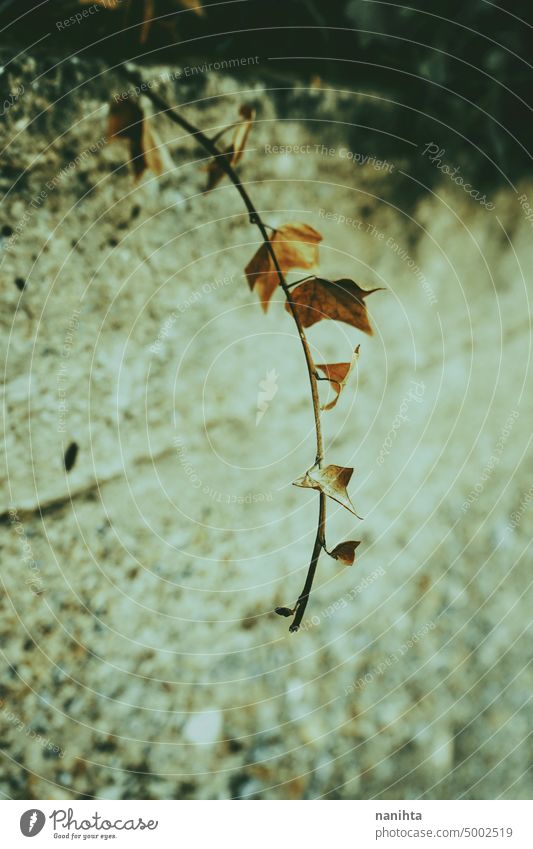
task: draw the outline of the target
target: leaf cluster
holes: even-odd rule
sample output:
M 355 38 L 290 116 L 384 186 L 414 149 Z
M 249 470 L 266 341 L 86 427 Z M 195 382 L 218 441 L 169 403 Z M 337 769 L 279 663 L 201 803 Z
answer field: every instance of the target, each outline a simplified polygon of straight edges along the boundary
M 296 616 L 290 630 L 297 629 L 306 606 L 321 549 L 343 565 L 353 565 L 360 540 L 350 540 L 339 543 L 330 551 L 326 548 L 325 531 L 325 502 L 331 499 L 359 518 L 347 490 L 354 472 L 353 468 L 330 464 L 324 466 L 320 414 L 335 407 L 354 369 L 360 353 L 360 345 L 356 346 L 346 361 L 314 365 L 304 330 L 324 320 L 344 323 L 368 335 L 373 333 L 365 300 L 378 289 L 364 289 L 352 278 L 331 279 L 322 275 L 319 268 L 319 248 L 324 236 L 309 224 L 291 221 L 275 228 L 266 226 L 255 209 L 235 170 L 243 157 L 254 120 L 254 110 L 246 104 L 240 108 L 238 119 L 210 139 L 171 110 L 164 110 L 196 136 L 213 155 L 205 168 L 207 175 L 205 193 L 211 191 L 228 175 L 241 195 L 250 214 L 250 220 L 259 227 L 263 240 L 243 271 L 251 290 L 257 294 L 263 310 L 268 310 L 274 294 L 280 287 L 286 298 L 285 308 L 295 320 L 306 358 L 311 383 L 317 440 L 317 453 L 314 465 L 293 482 L 295 486 L 318 491 L 320 498 L 320 516 L 316 540 L 305 586 L 294 607 L 278 607 L 275 612 L 283 616 Z M 109 112 L 108 139 L 126 141 L 135 179 L 139 180 L 148 169 L 159 175 L 163 169 L 163 158 L 157 138 L 144 111 L 138 101 L 127 100 L 111 104 Z M 334 393 L 334 399 L 320 406 L 317 385 L 320 380 L 328 382 Z M 297 271 L 309 272 L 306 277 L 289 284 L 286 276 Z M 230 138 L 222 148 L 216 144 L 231 133 Z M 159 107 L 162 103 L 161 98 L 152 96 Z

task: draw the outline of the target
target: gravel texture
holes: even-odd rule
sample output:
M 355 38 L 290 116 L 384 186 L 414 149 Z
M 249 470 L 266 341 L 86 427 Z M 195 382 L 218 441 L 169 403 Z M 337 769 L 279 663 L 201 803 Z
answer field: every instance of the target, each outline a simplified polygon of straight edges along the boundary
M 307 377 L 294 326 L 277 298 L 265 317 L 241 274 L 259 241 L 229 183 L 203 197 L 202 151 L 162 116 L 153 121 L 169 160 L 166 174 L 133 183 L 123 144 L 105 144 L 106 99 L 122 86 L 92 65 L 68 62 L 30 88 L 29 80 L 40 71 L 35 59 L 21 58 L 17 71 L 27 90 L 7 113 L 1 212 L 3 261 L 0 266 L 5 452 L 1 462 L 0 553 L 2 566 L 0 727 L 3 795 L 18 798 L 527 798 L 531 796 L 531 574 L 532 488 L 529 300 L 533 234 L 511 187 L 493 193 L 489 212 L 444 176 L 435 195 L 418 188 L 416 203 L 402 206 L 403 188 L 411 197 L 416 168 L 404 173 L 406 145 L 399 142 L 396 162 L 361 164 L 342 151 L 372 156 L 357 147 L 353 98 L 321 90 L 285 97 L 283 108 L 258 83 L 212 75 L 185 88 L 163 83 L 160 90 L 212 133 L 246 100 L 258 106 L 258 120 L 240 171 L 269 225 L 302 220 L 323 232 L 322 271 L 329 276 L 353 276 L 364 285 L 387 287 L 367 302 L 376 334 L 371 338 L 326 321 L 308 331 L 316 362 L 341 362 L 360 341 L 358 370 L 334 410 L 323 414 L 328 461 L 357 469 L 350 490 L 364 523 L 329 502 L 328 540 L 363 539 L 354 568 L 323 557 L 303 630 L 294 636 L 272 608 L 293 602 L 303 583 L 316 523 L 316 495 L 290 485 L 314 460 L 313 425 Z M 257 424 L 260 384 L 267 379 L 276 389 Z M 65 472 L 63 455 L 73 441 L 80 447 L 72 470 Z M 274 144 L 311 147 L 291 153 L 264 151 Z M 533 198 L 533 184 L 517 187 Z

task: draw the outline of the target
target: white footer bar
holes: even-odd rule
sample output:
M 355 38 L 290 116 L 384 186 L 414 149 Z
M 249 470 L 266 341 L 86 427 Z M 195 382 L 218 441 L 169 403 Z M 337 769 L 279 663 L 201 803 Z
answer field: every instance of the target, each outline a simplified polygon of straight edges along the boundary
M 6 801 L 1 802 L 2 845 L 7 847 L 30 846 L 39 847 L 68 845 L 147 846 L 209 849 L 220 846 L 236 849 L 275 849 L 288 846 L 292 849 L 365 849 L 370 846 L 433 849 L 451 847 L 529 849 L 533 846 L 533 804 L 529 801 L 360 801 L 145 801 Z M 28 843 L 34 836 L 35 844 Z

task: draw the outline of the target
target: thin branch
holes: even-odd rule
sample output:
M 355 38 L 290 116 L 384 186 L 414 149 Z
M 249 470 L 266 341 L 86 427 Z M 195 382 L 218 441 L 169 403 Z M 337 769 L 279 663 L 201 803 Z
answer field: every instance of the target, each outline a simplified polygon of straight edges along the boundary
M 291 299 L 290 288 L 286 281 L 267 231 L 269 227 L 263 221 L 237 173 L 213 141 L 198 128 L 174 109 L 158 94 L 144 85 L 141 75 L 122 64 L 119 69 L 129 82 L 142 91 L 146 97 L 172 121 L 184 129 L 199 142 L 206 151 L 218 160 L 220 168 L 224 171 L 239 193 L 247 210 L 250 222 L 258 227 L 265 245 L 272 259 L 278 278 L 297 328 L 305 357 L 311 390 L 316 439 L 316 457 L 315 464 L 320 468 L 324 458 L 324 453 L 320 414 L 320 403 L 314 363 L 307 339 L 296 309 Z M 292 632 L 297 631 L 302 620 L 309 598 L 319 557 L 324 543 L 324 534 L 326 514 L 326 499 L 324 494 L 319 492 L 319 511 L 317 531 L 311 559 L 303 589 L 296 603 L 294 619 L 289 629 Z
M 316 276 L 314 275 L 309 275 L 305 277 L 292 282 L 288 284 L 287 285 L 288 290 L 289 289 L 293 288 L 301 283 L 314 278 Z
M 304 586 L 295 606 L 295 615 L 289 629 L 291 633 L 298 630 L 304 615 L 311 591 L 321 551 L 324 546 L 325 525 L 326 515 L 326 496 L 320 491 L 319 507 L 318 527 L 310 563 Z

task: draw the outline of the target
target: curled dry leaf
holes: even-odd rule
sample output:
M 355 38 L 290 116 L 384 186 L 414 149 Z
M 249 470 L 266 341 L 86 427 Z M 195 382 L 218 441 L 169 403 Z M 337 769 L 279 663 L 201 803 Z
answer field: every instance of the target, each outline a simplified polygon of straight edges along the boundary
M 242 157 L 255 115 L 255 110 L 251 107 L 247 105 L 243 105 L 240 109 L 240 116 L 242 120 L 236 126 L 231 144 L 218 156 L 212 160 L 207 167 L 208 177 L 205 192 L 209 192 L 212 189 L 221 181 L 226 173 L 221 165 L 221 160 L 225 159 L 231 167 L 236 166 Z
M 333 558 L 340 561 L 345 565 L 352 565 L 355 559 L 355 550 L 360 545 L 360 541 L 354 541 L 350 540 L 339 544 L 330 552 L 327 553 Z
M 294 610 L 287 607 L 276 607 L 275 609 L 275 613 L 281 616 L 285 617 L 289 617 L 293 615 L 294 614 Z
M 140 179 L 146 169 L 151 169 L 157 176 L 163 172 L 163 159 L 154 134 L 150 128 L 148 120 L 139 104 L 128 100 L 118 102 L 112 101 L 109 107 L 108 130 L 108 138 L 110 142 L 121 138 L 128 142 L 130 153 L 130 158 L 136 179 Z
M 323 410 L 330 410 L 335 406 L 346 383 L 354 367 L 359 355 L 360 346 L 358 344 L 353 353 L 351 363 L 340 363 L 316 365 L 316 368 L 321 370 L 330 383 L 336 394 L 332 401 L 320 408 Z
M 303 327 L 308 327 L 323 319 L 331 319 L 344 322 L 372 336 L 373 331 L 368 319 L 365 302 L 365 297 L 381 289 L 364 290 L 353 280 L 343 278 L 333 281 L 321 278 L 314 277 L 298 286 L 291 294 L 291 301 L 295 306 L 300 321 Z M 290 311 L 288 303 L 285 308 Z
M 311 226 L 300 223 L 289 223 L 275 230 L 269 238 L 283 275 L 294 269 L 311 269 L 318 264 L 318 246 L 323 236 Z M 250 288 L 257 290 L 264 311 L 267 311 L 269 302 L 279 282 L 275 266 L 267 245 L 263 244 L 246 267 L 245 272 Z
M 316 466 L 308 471 L 304 475 L 293 482 L 293 485 L 318 490 L 339 503 L 359 518 L 347 492 L 347 486 L 354 472 L 353 468 L 348 468 L 335 465 L 329 465 L 321 469 Z

